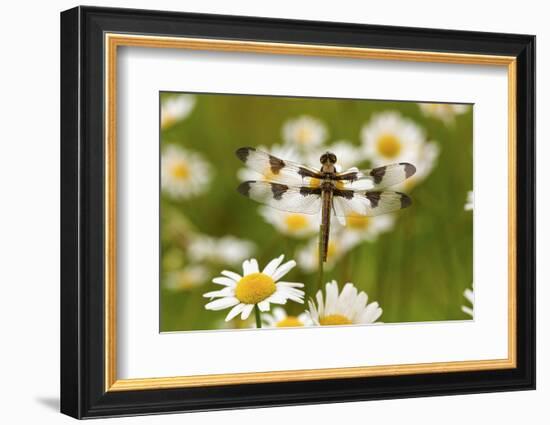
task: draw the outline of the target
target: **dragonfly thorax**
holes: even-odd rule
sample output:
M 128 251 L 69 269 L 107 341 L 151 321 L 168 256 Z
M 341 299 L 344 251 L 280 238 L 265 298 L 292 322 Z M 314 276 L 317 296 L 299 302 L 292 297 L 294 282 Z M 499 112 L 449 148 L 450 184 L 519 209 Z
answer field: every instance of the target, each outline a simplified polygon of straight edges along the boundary
M 335 183 L 332 179 L 325 179 L 321 182 L 320 187 L 321 191 L 325 192 L 326 191 L 331 191 L 337 188 L 336 184 Z

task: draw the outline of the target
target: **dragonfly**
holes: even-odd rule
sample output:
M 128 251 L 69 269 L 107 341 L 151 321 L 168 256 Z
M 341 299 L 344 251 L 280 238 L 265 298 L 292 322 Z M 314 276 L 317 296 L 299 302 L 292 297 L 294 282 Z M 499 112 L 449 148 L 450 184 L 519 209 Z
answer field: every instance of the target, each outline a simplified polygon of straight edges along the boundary
M 331 216 L 335 216 L 345 223 L 345 217 L 354 216 L 376 216 L 409 207 L 412 203 L 411 197 L 403 193 L 385 189 L 400 183 L 413 175 L 416 171 L 415 165 L 404 162 L 363 170 L 354 167 L 341 172 L 336 170 L 337 156 L 333 153 L 327 151 L 320 156 L 321 168 L 317 169 L 276 157 L 253 147 L 242 147 L 236 150 L 236 156 L 249 168 L 262 175 L 261 179 L 242 182 L 237 189 L 239 193 L 255 201 L 286 212 L 309 214 L 317 214 L 321 211 L 320 238 L 319 252 L 323 262 L 327 262 L 327 257 L 331 220 Z

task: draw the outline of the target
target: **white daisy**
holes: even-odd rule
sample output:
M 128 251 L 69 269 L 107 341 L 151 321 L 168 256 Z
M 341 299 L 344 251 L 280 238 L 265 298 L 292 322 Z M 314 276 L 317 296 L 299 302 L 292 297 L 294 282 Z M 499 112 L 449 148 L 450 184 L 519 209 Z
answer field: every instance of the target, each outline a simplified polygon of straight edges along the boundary
M 165 288 L 176 291 L 185 290 L 189 290 L 202 285 L 207 282 L 210 274 L 205 266 L 197 265 L 189 265 L 179 270 L 173 271 L 168 273 L 165 280 Z
M 261 317 L 262 317 L 262 321 L 265 327 L 298 327 L 309 326 L 313 324 L 308 314 L 304 312 L 297 316 L 288 315 L 283 307 L 276 307 L 269 313 L 263 313 Z
M 334 153 L 337 158 L 336 168 L 339 173 L 353 167 L 356 167 L 359 163 L 365 159 L 364 154 L 361 148 L 352 144 L 351 142 L 345 140 L 341 140 L 335 142 L 328 146 L 324 147 L 319 147 L 310 151 L 306 156 L 305 160 L 307 164 L 316 168 L 320 168 L 320 158 L 322 154 L 328 151 Z
M 206 304 L 205 309 L 210 310 L 219 310 L 232 308 L 224 320 L 228 321 L 240 314 L 242 320 L 246 320 L 256 305 L 261 312 L 268 311 L 271 303 L 276 304 L 286 304 L 287 300 L 303 303 L 304 292 L 298 288 L 302 288 L 305 284 L 293 282 L 278 281 L 285 275 L 297 264 L 293 259 L 281 265 L 285 255 L 281 256 L 269 262 L 261 273 L 256 259 L 244 260 L 243 265 L 243 276 L 231 271 L 222 271 L 222 276 L 213 279 L 214 283 L 225 286 L 220 290 L 204 293 L 205 298 L 218 298 Z
M 416 158 L 406 161 L 414 164 L 416 168 L 416 173 L 401 184 L 391 187 L 397 190 L 410 190 L 429 176 L 437 162 L 440 151 L 439 146 L 434 142 L 427 142 L 422 145 L 418 151 Z
M 306 115 L 304 115 L 297 118 L 287 120 L 282 127 L 282 136 L 285 143 L 291 145 L 295 146 L 302 150 L 311 149 L 324 143 L 327 138 L 328 134 L 326 127 L 320 120 Z
M 291 237 L 300 238 L 307 237 L 317 233 L 319 231 L 320 223 L 320 214 L 304 214 L 281 211 L 274 208 L 261 206 L 259 209 L 259 213 L 266 221 L 274 226 L 276 230 L 283 234 Z
M 405 183 L 394 187 L 398 190 L 402 188 L 409 189 L 427 177 L 433 169 L 439 154 L 439 148 L 435 142 L 427 142 L 424 130 L 413 121 L 403 117 L 397 112 L 390 111 L 374 115 L 369 123 L 363 126 L 361 133 L 361 139 L 365 155 L 371 160 L 374 167 L 401 162 L 410 162 L 416 167 L 416 174 L 405 181 Z
M 346 217 L 346 226 L 341 228 L 341 239 L 346 246 L 353 246 L 364 241 L 375 241 L 381 233 L 387 232 L 393 228 L 395 223 L 395 216 L 392 214 L 387 214 L 369 217 L 357 214 Z
M 464 210 L 467 211 L 472 211 L 474 207 L 474 196 L 473 191 L 468 191 L 466 199 L 466 202 L 464 206 Z
M 464 306 L 464 305 L 461 307 L 462 311 L 473 318 L 474 314 L 474 293 L 472 289 L 468 288 L 464 290 L 463 294 L 466 299 L 471 305 L 473 307 Z
M 182 95 L 173 96 L 166 99 L 161 103 L 161 128 L 165 129 L 171 126 L 177 122 L 186 118 L 192 111 L 196 102 L 195 96 L 186 94 L 180 94 Z
M 211 180 L 211 167 L 203 158 L 201 154 L 173 145 L 169 145 L 164 149 L 161 159 L 161 184 L 162 190 L 172 197 L 178 199 L 186 199 L 203 193 L 206 189 Z
M 424 115 L 436 118 L 442 121 L 446 124 L 450 124 L 454 123 L 456 115 L 463 114 L 467 112 L 470 108 L 470 105 L 460 104 L 432 103 L 418 103 L 419 106 Z
M 242 240 L 230 235 L 224 236 L 220 238 L 211 237 L 206 235 L 198 235 L 193 237 L 188 246 L 188 254 L 191 260 L 195 262 L 202 262 L 206 261 L 221 264 L 238 264 L 251 255 L 255 249 L 255 245 L 251 242 L 247 240 Z
M 301 163 L 302 161 L 302 157 L 293 146 L 275 144 L 269 147 L 261 145 L 256 148 L 259 150 L 268 153 L 281 159 Z M 241 181 L 260 180 L 265 180 L 270 174 L 270 170 L 266 170 L 265 174 L 261 174 L 247 167 L 243 167 L 237 171 L 237 176 Z M 301 184 L 302 182 L 301 178 L 297 179 L 297 183 Z
M 324 300 L 321 289 L 317 292 L 316 297 L 317 305 L 311 298 L 308 302 L 309 309 L 307 311 L 314 324 L 323 326 L 336 325 L 365 324 L 374 323 L 382 315 L 382 311 L 377 302 L 368 304 L 368 295 L 364 292 L 358 292 L 357 288 L 351 283 L 346 283 L 339 295 L 338 283 L 334 280 L 331 282 L 327 283 L 325 289 L 326 296 Z
M 411 120 L 406 118 L 402 117 L 400 113 L 391 111 L 374 114 L 368 124 L 364 125 L 361 131 L 361 139 L 365 155 L 373 162 L 374 166 L 383 165 L 396 162 L 403 162 L 405 158 L 416 157 L 418 149 L 425 141 L 425 135 L 423 130 Z

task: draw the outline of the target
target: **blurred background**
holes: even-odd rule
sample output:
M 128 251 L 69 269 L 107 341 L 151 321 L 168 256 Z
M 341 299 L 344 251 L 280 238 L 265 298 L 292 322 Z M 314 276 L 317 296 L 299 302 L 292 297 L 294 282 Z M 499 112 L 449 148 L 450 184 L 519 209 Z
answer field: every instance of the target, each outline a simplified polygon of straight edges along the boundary
M 298 263 L 284 279 L 314 286 L 317 278 L 317 256 L 318 220 L 316 216 L 284 213 L 261 205 L 237 193 L 236 188 L 241 181 L 257 179 L 258 175 L 244 167 L 234 154 L 238 147 L 253 146 L 279 157 L 319 168 L 319 155 L 327 150 L 334 152 L 342 169 L 353 167 L 365 168 L 407 161 L 418 167 L 416 175 L 394 189 L 408 193 L 414 199 L 411 207 L 393 214 L 367 218 L 350 218 L 345 227 L 334 223 L 324 281 L 336 279 L 341 287 L 348 281 L 367 293 L 370 301 L 377 301 L 384 312 L 379 320 L 386 323 L 472 319 L 473 312 L 472 276 L 473 256 L 472 106 L 461 105 L 339 99 L 293 98 L 264 96 L 160 93 L 161 121 L 161 331 L 177 331 L 246 328 L 253 326 L 253 319 L 224 321 L 228 311 L 205 311 L 206 298 L 202 294 L 221 288 L 211 282 L 223 269 L 241 273 L 243 259 L 256 258 L 262 267 L 281 254 Z M 305 305 L 287 303 L 286 314 L 298 315 L 304 311 Z

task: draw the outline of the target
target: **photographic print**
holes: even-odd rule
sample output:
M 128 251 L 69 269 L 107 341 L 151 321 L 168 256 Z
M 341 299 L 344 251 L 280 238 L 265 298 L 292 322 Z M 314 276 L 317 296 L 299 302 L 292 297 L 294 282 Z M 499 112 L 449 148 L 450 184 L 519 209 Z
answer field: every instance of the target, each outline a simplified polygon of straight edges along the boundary
M 474 319 L 473 266 L 473 105 L 373 100 L 162 92 L 159 97 L 160 115 L 160 245 L 160 332 L 363 325 L 390 323 L 468 320 Z

